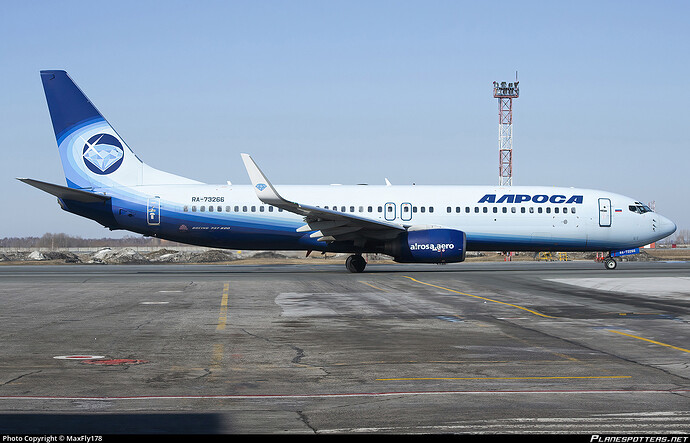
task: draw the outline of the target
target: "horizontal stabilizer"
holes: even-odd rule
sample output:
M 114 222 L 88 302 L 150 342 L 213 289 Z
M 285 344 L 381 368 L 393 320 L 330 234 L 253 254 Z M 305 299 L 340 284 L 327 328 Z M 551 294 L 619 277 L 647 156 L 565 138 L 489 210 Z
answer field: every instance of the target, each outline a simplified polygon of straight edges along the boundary
M 110 199 L 112 197 L 104 195 L 58 185 L 27 178 L 16 178 L 19 180 L 55 196 L 62 199 L 71 200 L 86 203 L 95 203 L 104 202 Z

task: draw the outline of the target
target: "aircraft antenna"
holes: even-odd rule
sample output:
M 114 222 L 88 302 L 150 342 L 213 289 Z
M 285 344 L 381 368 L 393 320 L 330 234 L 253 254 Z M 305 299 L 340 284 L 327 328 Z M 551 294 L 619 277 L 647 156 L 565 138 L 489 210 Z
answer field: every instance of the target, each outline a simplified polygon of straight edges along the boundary
M 512 125 L 513 117 L 512 119 L 513 99 L 519 98 L 519 90 L 516 70 L 516 79 L 514 83 L 500 82 L 493 81 L 493 90 L 494 98 L 498 98 L 499 114 L 499 186 L 512 186 L 512 155 L 513 145 L 512 138 L 513 132 Z

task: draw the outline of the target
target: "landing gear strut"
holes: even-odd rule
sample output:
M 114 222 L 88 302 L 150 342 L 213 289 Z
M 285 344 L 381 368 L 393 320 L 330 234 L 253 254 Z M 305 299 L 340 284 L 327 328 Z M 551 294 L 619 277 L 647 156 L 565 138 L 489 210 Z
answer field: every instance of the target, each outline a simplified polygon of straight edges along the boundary
M 608 257 L 604 259 L 604 265 L 607 270 L 613 270 L 616 268 L 617 264 L 616 260 L 614 258 Z
M 363 272 L 366 266 L 366 262 L 364 258 L 360 255 L 350 255 L 346 260 L 346 267 L 350 272 L 355 273 L 359 273 Z

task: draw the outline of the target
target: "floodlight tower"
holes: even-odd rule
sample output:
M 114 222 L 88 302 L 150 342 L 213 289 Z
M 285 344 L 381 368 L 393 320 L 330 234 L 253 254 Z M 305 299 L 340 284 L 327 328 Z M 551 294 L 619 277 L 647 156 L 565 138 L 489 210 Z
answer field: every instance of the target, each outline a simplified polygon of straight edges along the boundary
M 512 107 L 513 99 L 519 97 L 519 91 L 517 78 L 517 74 L 515 83 L 497 82 L 493 81 L 493 90 L 494 98 L 498 98 L 499 112 L 499 186 L 512 186 Z

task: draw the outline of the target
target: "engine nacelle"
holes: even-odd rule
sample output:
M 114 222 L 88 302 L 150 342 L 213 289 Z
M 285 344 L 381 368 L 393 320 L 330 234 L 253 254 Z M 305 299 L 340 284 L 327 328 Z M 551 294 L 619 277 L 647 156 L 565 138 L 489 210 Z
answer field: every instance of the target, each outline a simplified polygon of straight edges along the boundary
M 386 244 L 386 254 L 393 256 L 395 262 L 408 263 L 451 263 L 464 261 L 466 253 L 466 236 L 464 232 L 457 230 L 442 228 L 435 228 L 431 229 L 409 230 L 394 240 Z

